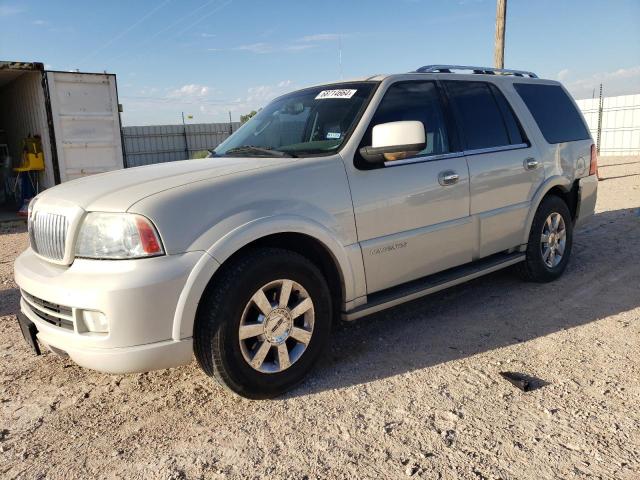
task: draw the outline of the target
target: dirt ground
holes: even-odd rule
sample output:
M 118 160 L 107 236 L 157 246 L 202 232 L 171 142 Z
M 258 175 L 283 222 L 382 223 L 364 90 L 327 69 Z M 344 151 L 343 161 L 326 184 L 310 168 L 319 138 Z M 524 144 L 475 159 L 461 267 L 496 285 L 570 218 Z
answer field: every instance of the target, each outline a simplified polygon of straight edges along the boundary
M 610 157 L 601 161 L 597 216 L 576 234 L 573 258 L 564 277 L 546 285 L 522 283 L 511 271 L 501 272 L 339 328 L 323 362 L 303 385 L 284 398 L 268 401 L 248 401 L 226 393 L 192 364 L 188 367 L 139 375 L 113 376 L 86 370 L 50 353 L 37 358 L 28 351 L 15 320 L 19 296 L 12 275 L 12 260 L 28 245 L 24 226 L 0 226 L 0 478 L 383 478 L 506 479 L 577 478 L 640 479 L 640 158 Z M 521 372 L 539 379 L 536 390 L 524 393 L 499 376 L 500 370 Z

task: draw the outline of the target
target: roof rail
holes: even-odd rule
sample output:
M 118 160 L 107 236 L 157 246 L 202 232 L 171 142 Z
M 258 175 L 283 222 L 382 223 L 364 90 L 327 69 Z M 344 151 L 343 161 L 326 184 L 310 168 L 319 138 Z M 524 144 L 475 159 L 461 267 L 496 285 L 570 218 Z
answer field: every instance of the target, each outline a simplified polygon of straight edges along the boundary
M 453 71 L 457 70 L 470 71 L 474 74 L 505 75 L 510 75 L 522 77 L 539 78 L 534 72 L 506 69 L 498 69 L 490 67 L 463 66 L 459 65 L 428 65 L 419 68 L 414 72 L 419 73 L 454 73 Z

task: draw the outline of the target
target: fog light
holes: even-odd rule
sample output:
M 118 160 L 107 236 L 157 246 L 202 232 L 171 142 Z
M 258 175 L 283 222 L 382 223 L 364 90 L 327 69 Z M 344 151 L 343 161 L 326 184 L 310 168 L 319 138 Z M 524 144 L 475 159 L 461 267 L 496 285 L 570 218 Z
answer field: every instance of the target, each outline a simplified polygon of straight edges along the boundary
M 106 316 L 102 312 L 86 310 L 82 310 L 82 321 L 84 325 L 87 332 L 100 333 L 108 333 L 108 324 Z

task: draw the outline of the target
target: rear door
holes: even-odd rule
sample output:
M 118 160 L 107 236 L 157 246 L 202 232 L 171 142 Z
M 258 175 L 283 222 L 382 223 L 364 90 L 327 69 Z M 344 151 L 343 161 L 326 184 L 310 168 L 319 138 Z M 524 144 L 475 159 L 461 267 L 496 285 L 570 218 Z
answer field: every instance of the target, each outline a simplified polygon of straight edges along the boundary
M 46 72 L 60 174 L 60 178 L 62 182 L 89 175 L 123 168 L 123 157 L 115 75 L 60 72 Z
M 450 137 L 451 130 L 440 89 L 435 81 L 402 81 L 389 85 L 364 135 L 360 146 L 371 145 L 371 130 L 376 125 L 393 121 L 416 120 L 423 123 L 427 142 L 425 150 L 405 159 L 389 161 L 373 169 L 356 153 L 354 160 L 355 168 L 349 172 L 358 236 L 362 250 L 368 294 L 378 291 L 471 261 L 471 247 L 474 243 L 472 226 L 469 216 L 469 180 L 466 162 L 454 138 Z
M 474 249 L 474 259 L 481 258 L 519 245 L 524 237 L 525 224 L 533 196 L 544 180 L 544 169 L 537 150 L 527 139 L 524 131 L 506 98 L 493 83 L 477 81 L 448 80 L 443 82 L 454 112 L 469 170 L 470 182 L 470 214 L 479 230 L 476 236 L 478 243 Z

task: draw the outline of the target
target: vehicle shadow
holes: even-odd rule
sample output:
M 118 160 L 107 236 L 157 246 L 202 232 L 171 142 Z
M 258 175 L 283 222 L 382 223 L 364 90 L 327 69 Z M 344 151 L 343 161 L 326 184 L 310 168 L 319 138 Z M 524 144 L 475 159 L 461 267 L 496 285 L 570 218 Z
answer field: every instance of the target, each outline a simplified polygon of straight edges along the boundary
M 20 293 L 19 288 L 8 288 L 0 290 L 0 317 L 12 315 L 16 315 L 19 309 Z
M 599 213 L 584 227 L 575 232 L 572 259 L 564 275 L 557 281 L 547 284 L 525 283 L 510 268 L 470 282 L 339 327 L 333 333 L 331 346 L 327 349 L 324 360 L 307 381 L 287 396 L 294 397 L 327 390 L 338 389 L 393 376 L 486 352 L 590 323 L 640 306 L 640 262 L 633 258 L 640 252 L 640 218 L 634 208 Z

